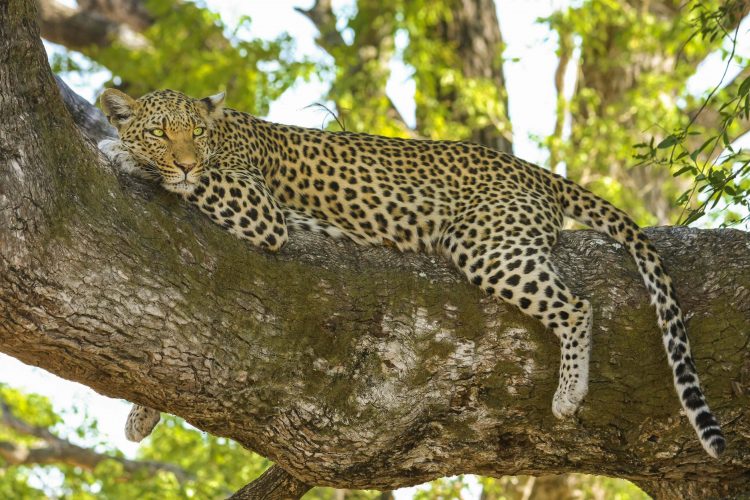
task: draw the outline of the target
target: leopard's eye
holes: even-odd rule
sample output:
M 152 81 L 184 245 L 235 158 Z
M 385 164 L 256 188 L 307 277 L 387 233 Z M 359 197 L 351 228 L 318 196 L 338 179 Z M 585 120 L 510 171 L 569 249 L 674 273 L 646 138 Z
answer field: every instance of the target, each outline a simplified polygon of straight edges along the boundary
M 193 136 L 197 137 L 203 135 L 204 131 L 204 128 L 202 127 L 195 127 L 193 131 Z
M 157 137 L 164 137 L 165 133 L 162 129 L 156 128 L 152 129 L 150 131 L 151 134 Z

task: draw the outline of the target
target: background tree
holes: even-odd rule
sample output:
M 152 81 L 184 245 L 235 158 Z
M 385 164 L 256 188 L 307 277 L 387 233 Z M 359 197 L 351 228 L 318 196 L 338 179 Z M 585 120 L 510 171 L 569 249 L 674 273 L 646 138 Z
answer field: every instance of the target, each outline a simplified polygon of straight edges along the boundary
M 633 161 L 633 145 L 644 141 L 644 137 L 653 136 L 659 142 L 676 129 L 684 127 L 700 105 L 700 100 L 689 94 L 686 85 L 700 63 L 723 42 L 725 36 L 711 37 L 697 36 L 702 15 L 719 11 L 725 4 L 729 6 L 716 21 L 726 33 L 735 31 L 750 8 L 750 2 L 736 1 L 685 2 L 674 0 L 644 1 L 643 0 L 590 2 L 558 12 L 549 19 L 550 25 L 557 31 L 561 41 L 561 67 L 570 64 L 576 39 L 580 51 L 576 71 L 578 76 L 572 98 L 567 102 L 561 83 L 558 84 L 560 107 L 571 114 L 571 130 L 568 137 L 563 137 L 561 126 L 548 141 L 553 162 L 564 161 L 569 175 L 595 191 L 603 194 L 643 222 L 650 224 L 667 224 L 675 222 L 680 212 L 673 202 L 687 186 L 685 182 L 673 182 L 671 170 L 660 165 Z M 701 136 L 721 128 L 721 121 L 717 113 L 703 113 Z M 735 139 L 750 129 L 750 121 L 732 131 Z M 562 115 L 558 119 L 559 126 L 563 119 Z
M 77 51 L 95 63 L 93 67 L 104 66 L 115 75 L 111 84 L 132 95 L 142 95 L 156 88 L 175 88 L 192 95 L 212 95 L 221 89 L 231 94 L 234 106 L 262 115 L 268 112 L 269 103 L 280 96 L 297 78 L 308 78 L 314 68 L 309 62 L 291 60 L 289 53 L 293 42 L 290 34 L 271 41 L 243 38 L 241 34 L 251 20 L 245 18 L 236 26 L 226 26 L 218 15 L 193 3 L 167 0 L 119 0 L 105 1 L 93 0 L 80 2 L 77 9 L 62 6 L 55 0 L 44 0 L 40 3 L 42 20 L 42 36 Z M 60 56 L 53 59 L 53 68 L 58 71 L 83 69 L 70 57 Z
M 493 1 L 486 0 L 442 0 L 437 2 L 388 0 L 384 2 L 357 1 L 356 13 L 346 20 L 346 28 L 355 33 L 351 43 L 347 43 L 337 27 L 343 21 L 335 14 L 331 0 L 317 0 L 310 10 L 297 9 L 309 18 L 319 30 L 318 44 L 334 58 L 338 73 L 327 96 L 335 103 L 340 114 L 350 121 L 346 124 L 351 130 L 439 139 L 470 140 L 507 152 L 512 152 L 511 130 L 508 119 L 502 60 L 502 39 Z M 416 112 L 416 123 L 409 126 L 386 94 L 386 83 L 390 74 L 389 64 L 396 51 L 395 38 L 398 31 L 409 39 L 400 56 L 414 69 Z
M 724 57 L 728 63 L 720 80 L 700 102 L 693 104 L 679 126 L 657 144 L 652 137 L 651 143 L 638 145 L 643 152 L 635 156 L 652 167 L 673 171 L 676 177 L 681 176 L 690 181 L 691 186 L 676 199 L 682 209 L 680 220 L 686 224 L 696 221 L 707 215 L 715 221 L 723 221 L 721 225 L 746 224 L 750 219 L 750 162 L 748 156 L 736 143 L 737 138 L 743 136 L 750 127 L 750 72 L 746 59 L 736 54 L 745 34 L 738 20 L 747 14 L 748 1 L 732 0 L 717 6 L 695 5 L 694 36 L 711 41 L 718 39 L 725 39 Z M 738 61 L 743 65 L 740 71 L 730 72 L 730 67 Z
M 47 398 L 33 394 L 25 394 L 7 387 L 0 386 L 0 469 L 0 493 L 6 498 L 21 500 L 41 499 L 62 494 L 70 498 L 85 499 L 111 498 L 116 499 L 145 498 L 223 498 L 241 488 L 249 478 L 257 477 L 270 466 L 271 462 L 251 452 L 229 439 L 215 437 L 186 426 L 181 418 L 167 416 L 149 441 L 140 446 L 138 460 L 123 459 L 121 452 L 99 437 L 96 419 L 86 418 L 78 428 L 67 428 L 60 413 L 55 411 Z M 353 500 L 380 499 L 381 492 L 356 491 L 339 493 L 329 488 L 316 488 L 304 497 L 311 500 Z M 80 411 L 74 407 L 65 409 L 67 413 Z M 44 484 L 49 481 L 60 484 L 54 486 Z
M 321 44 L 334 58 L 336 76 L 329 95 L 348 128 L 392 134 L 477 140 L 508 151 L 511 147 L 503 84 L 501 38 L 497 22 L 486 2 L 432 2 L 429 9 L 417 2 L 379 2 L 377 6 L 359 2 L 357 11 L 345 23 L 355 33 L 351 43 L 343 42 L 335 14 L 325 2 L 315 3 L 321 14 L 307 14 L 321 29 Z M 310 62 L 290 60 L 284 52 L 290 39 L 285 37 L 272 43 L 239 40 L 239 29 L 228 32 L 215 15 L 189 4 L 150 2 L 147 9 L 141 2 L 81 2 L 75 13 L 87 12 L 107 27 L 104 39 L 82 43 L 83 29 L 73 30 L 79 41 L 70 44 L 111 69 L 121 86 L 136 94 L 161 86 L 174 86 L 195 94 L 213 93 L 217 86 L 228 80 L 237 95 L 236 106 L 263 114 L 269 103 L 297 78 L 310 73 Z M 408 33 L 409 43 L 402 56 L 415 68 L 417 113 L 415 126 L 409 127 L 383 90 L 388 76 L 388 62 L 396 50 L 394 38 L 399 29 Z M 605 131 L 603 144 L 625 148 L 634 137 L 639 123 L 619 120 L 606 105 L 578 110 L 593 130 Z M 582 95 L 608 94 L 596 85 L 619 77 L 620 67 L 607 68 L 609 73 L 590 76 L 603 68 L 587 68 L 581 80 Z M 607 11 L 588 13 L 594 21 L 613 20 L 614 27 L 604 31 L 616 33 L 633 28 L 632 17 L 619 21 L 622 5 L 612 3 Z M 164 40 L 198 55 L 185 65 L 176 64 L 178 52 L 166 50 Z M 585 150 L 586 130 L 574 128 L 570 141 L 570 151 Z M 614 56 L 610 53 L 582 50 L 581 65 Z M 608 169 L 606 154 L 603 161 L 594 163 L 588 176 L 593 180 Z M 278 61 L 280 67 L 272 71 L 260 71 L 247 61 L 258 63 Z M 651 60 L 653 52 L 637 52 L 623 60 Z M 595 49 L 599 33 L 581 33 L 582 48 L 590 38 Z M 575 174 L 575 158 L 568 153 L 560 153 L 571 170 Z M 650 33 L 639 32 L 627 39 L 626 47 Z M 486 54 L 489 64 L 482 66 L 479 58 L 471 59 L 470 54 Z M 64 37 L 45 27 L 47 35 L 64 42 Z M 329 17 L 328 29 L 316 19 Z M 653 86 L 642 88 L 643 96 L 654 90 Z M 597 2 L 584 4 L 582 9 L 597 7 Z M 58 60 L 59 69 L 71 60 Z M 667 38 L 661 38 L 652 44 L 658 46 Z M 585 18 L 585 11 L 571 13 Z M 591 104 L 581 97 L 580 106 Z M 627 175 L 614 176 L 620 183 Z M 613 42 L 605 40 L 603 46 L 611 46 Z M 616 99 L 628 100 L 614 92 Z M 569 31 L 560 39 L 572 37 Z M 238 90 L 256 89 L 255 93 Z M 625 104 L 640 103 L 635 99 Z

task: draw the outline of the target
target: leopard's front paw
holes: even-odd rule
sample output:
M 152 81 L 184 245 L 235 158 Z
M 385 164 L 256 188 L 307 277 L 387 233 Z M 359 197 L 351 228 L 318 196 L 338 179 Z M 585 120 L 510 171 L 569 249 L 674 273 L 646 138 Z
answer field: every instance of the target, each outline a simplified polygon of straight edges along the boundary
M 98 143 L 98 148 L 109 161 L 119 170 L 128 174 L 142 176 L 142 170 L 138 164 L 127 149 L 123 146 L 122 142 L 116 139 L 104 139 Z

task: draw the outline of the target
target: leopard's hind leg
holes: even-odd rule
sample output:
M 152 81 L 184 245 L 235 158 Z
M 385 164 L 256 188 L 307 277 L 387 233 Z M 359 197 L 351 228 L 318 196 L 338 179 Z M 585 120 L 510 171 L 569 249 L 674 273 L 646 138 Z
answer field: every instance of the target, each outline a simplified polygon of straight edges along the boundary
M 573 415 L 587 394 L 591 340 L 592 314 L 589 302 L 571 292 L 556 273 L 549 259 L 549 250 L 557 235 L 552 232 L 549 237 L 537 236 L 530 238 L 528 232 L 493 228 L 491 234 L 486 231 L 472 231 L 469 217 L 469 227 L 465 224 L 456 226 L 446 237 L 443 242 L 455 263 L 473 283 L 489 293 L 517 306 L 526 314 L 538 319 L 558 337 L 561 348 L 561 353 L 558 388 L 553 399 L 552 410 L 556 417 L 561 418 Z

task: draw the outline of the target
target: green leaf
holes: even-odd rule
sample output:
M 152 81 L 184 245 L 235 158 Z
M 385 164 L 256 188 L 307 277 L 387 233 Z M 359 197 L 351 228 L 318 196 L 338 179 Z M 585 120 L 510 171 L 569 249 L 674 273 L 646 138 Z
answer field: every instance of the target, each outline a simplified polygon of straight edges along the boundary
M 689 199 L 693 189 L 689 189 L 685 191 L 677 198 L 676 203 L 678 205 L 684 205 Z
M 748 77 L 744 79 L 742 83 L 740 85 L 738 92 L 738 96 L 741 97 L 745 95 L 747 95 L 750 90 L 750 76 L 748 76 Z
M 685 221 L 681 223 L 686 226 L 696 221 L 705 215 L 705 213 L 701 210 L 697 210 L 691 212 Z
M 713 209 L 717 205 L 721 198 L 721 196 L 723 191 L 718 191 L 716 192 L 711 195 L 716 197 L 715 198 L 713 203 L 710 208 Z
M 680 139 L 676 136 L 674 134 L 670 134 L 658 144 L 657 149 L 664 149 L 675 145 L 679 143 Z
M 673 177 L 677 177 L 681 175 L 686 172 L 691 172 L 691 174 L 695 174 L 697 173 L 697 169 L 691 165 L 686 165 L 674 173 L 673 172 Z
M 700 153 L 712 142 L 716 140 L 717 136 L 713 136 L 708 139 L 698 148 L 691 153 L 690 156 L 695 162 Z

